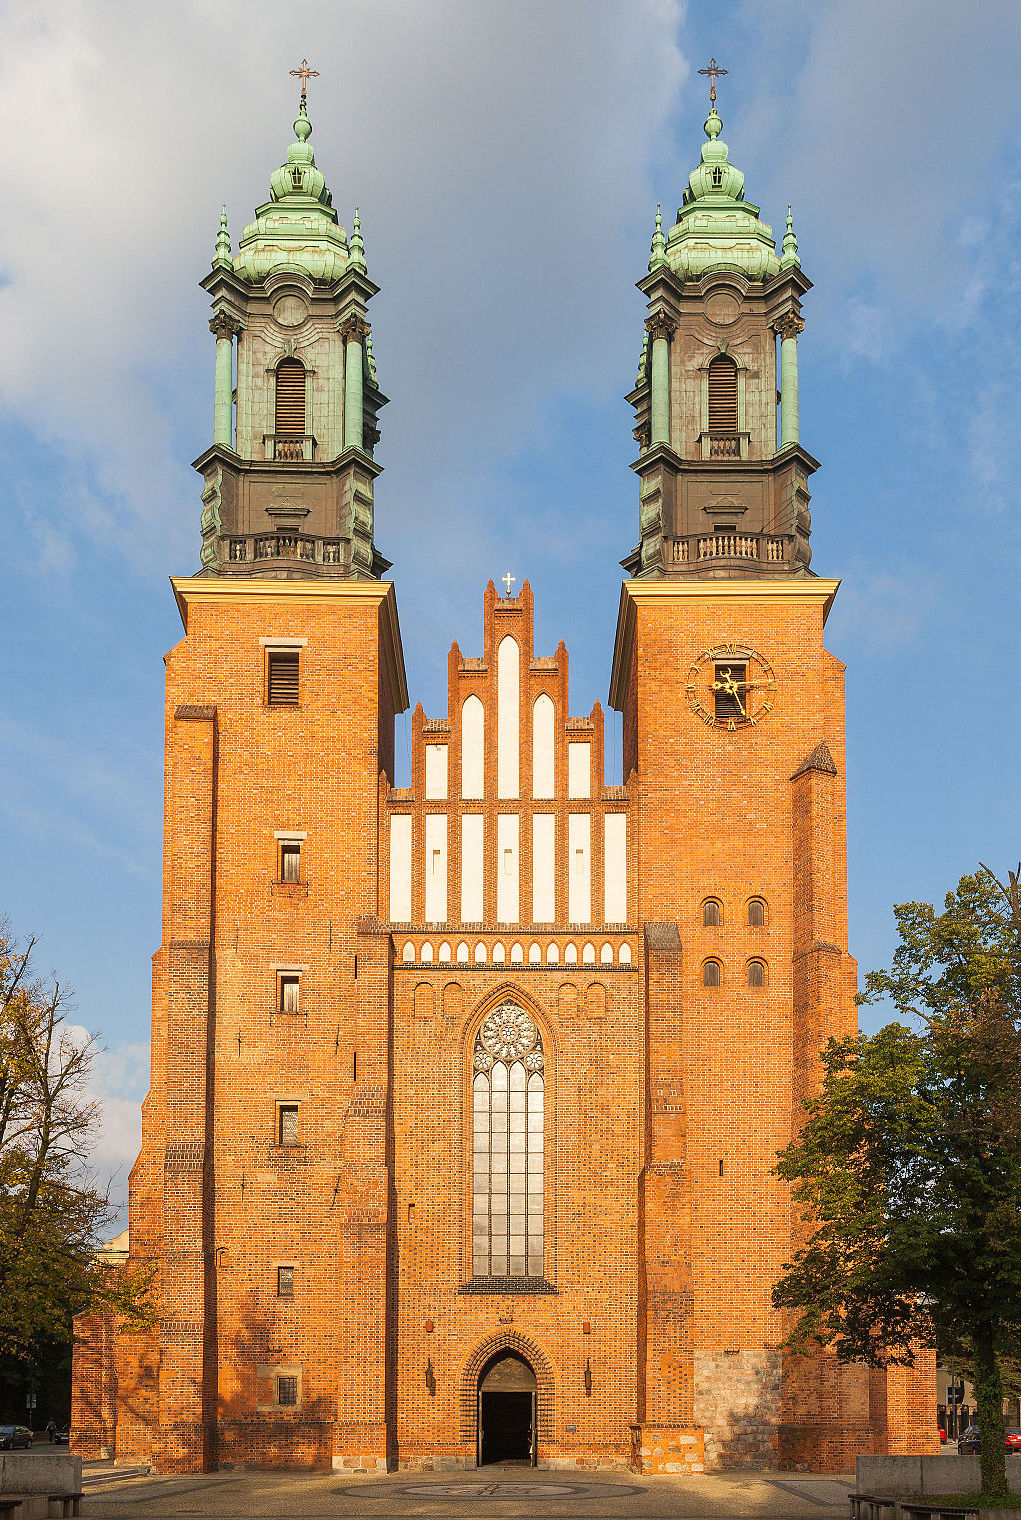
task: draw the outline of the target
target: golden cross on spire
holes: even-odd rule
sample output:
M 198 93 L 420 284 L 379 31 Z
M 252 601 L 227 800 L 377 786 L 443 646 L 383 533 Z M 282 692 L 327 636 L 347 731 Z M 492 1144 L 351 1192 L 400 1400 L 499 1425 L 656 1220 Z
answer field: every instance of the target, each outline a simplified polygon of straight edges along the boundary
M 706 67 L 697 71 L 700 75 L 710 77 L 710 98 L 711 106 L 715 107 L 716 97 L 716 82 L 718 78 L 727 74 L 728 70 L 718 65 L 714 56 Z
M 301 78 L 301 98 L 304 103 L 306 99 L 307 82 L 310 77 L 319 77 L 319 71 L 310 68 L 306 58 L 303 58 L 300 68 L 289 71 L 291 76 Z

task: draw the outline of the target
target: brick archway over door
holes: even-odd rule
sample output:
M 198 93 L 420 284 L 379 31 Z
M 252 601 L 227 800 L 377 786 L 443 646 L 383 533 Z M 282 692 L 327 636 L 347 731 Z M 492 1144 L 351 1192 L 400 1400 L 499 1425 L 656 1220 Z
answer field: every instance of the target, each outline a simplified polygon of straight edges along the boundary
M 511 1330 L 489 1337 L 476 1348 L 465 1364 L 461 1374 L 459 1391 L 460 1443 L 475 1448 L 477 1442 L 478 1382 L 483 1367 L 493 1357 L 503 1351 L 512 1351 L 526 1359 L 535 1373 L 537 1386 L 537 1440 L 547 1442 L 554 1441 L 554 1405 L 555 1383 L 552 1365 L 544 1352 L 525 1336 Z

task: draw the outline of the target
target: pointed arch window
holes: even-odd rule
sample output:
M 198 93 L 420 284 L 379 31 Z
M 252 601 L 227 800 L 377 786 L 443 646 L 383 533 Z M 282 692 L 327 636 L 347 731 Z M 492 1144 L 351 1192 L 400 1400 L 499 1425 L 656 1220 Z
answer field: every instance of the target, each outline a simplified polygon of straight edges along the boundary
M 510 1000 L 499 1005 L 484 1020 L 476 1036 L 473 1053 L 473 1277 L 480 1278 L 543 1277 L 544 1210 L 544 1050 L 541 1034 L 526 1010 Z
M 293 358 L 285 358 L 278 364 L 276 372 L 275 411 L 275 434 L 299 438 L 306 433 L 306 372 L 302 362 Z
M 729 356 L 720 354 L 710 362 L 708 373 L 708 431 L 712 434 L 736 434 L 738 430 L 738 374 L 736 362 Z

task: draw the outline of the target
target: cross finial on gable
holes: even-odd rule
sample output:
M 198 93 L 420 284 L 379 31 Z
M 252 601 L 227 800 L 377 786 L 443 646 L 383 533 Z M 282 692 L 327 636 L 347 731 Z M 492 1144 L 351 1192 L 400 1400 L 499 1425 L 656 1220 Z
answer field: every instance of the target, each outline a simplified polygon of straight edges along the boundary
M 506 593 L 509 598 L 512 593 L 511 589 L 517 578 L 513 576 L 508 572 L 502 579 L 502 583 L 504 583 L 507 589 Z

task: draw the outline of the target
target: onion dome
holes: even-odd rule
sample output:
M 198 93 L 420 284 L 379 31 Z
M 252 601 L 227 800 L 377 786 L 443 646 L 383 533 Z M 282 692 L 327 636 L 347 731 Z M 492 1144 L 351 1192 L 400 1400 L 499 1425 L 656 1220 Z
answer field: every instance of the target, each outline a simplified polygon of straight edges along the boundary
M 309 140 L 312 130 L 303 98 L 294 125 L 295 140 L 288 146 L 286 162 L 271 175 L 271 200 L 257 209 L 255 221 L 244 228 L 233 265 L 236 274 L 249 282 L 261 282 L 272 269 L 285 268 L 298 269 L 320 282 L 331 283 L 341 277 L 348 265 L 349 251 L 345 229 L 340 226 L 324 176 L 317 166 Z
M 753 281 L 767 281 L 781 270 L 770 226 L 759 219 L 759 207 L 744 200 L 744 174 L 729 162 L 729 150 L 720 135 L 723 124 L 713 104 L 704 126 L 708 141 L 702 147 L 700 164 L 692 171 L 676 221 L 666 241 L 665 263 L 684 280 L 697 280 L 713 269 L 734 268 Z

